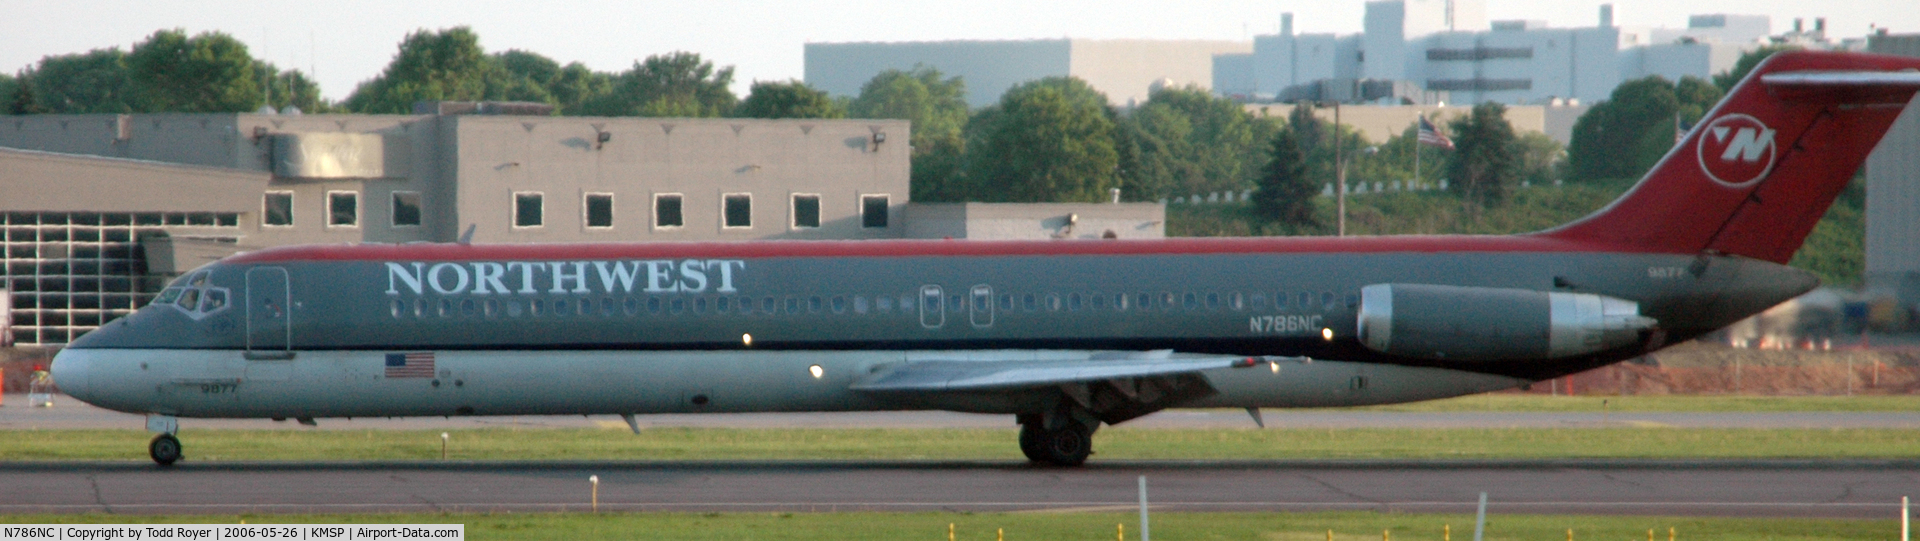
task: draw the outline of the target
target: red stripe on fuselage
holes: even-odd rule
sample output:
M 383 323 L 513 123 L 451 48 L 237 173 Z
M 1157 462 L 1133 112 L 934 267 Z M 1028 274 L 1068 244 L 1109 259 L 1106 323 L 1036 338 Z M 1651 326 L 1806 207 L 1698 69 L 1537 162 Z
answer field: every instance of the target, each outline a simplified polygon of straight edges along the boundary
M 943 257 L 1139 255 L 1360 253 L 1563 252 L 1639 252 L 1644 250 L 1621 246 L 1524 235 L 1520 236 L 1433 236 L 1190 238 L 1155 240 L 1100 240 L 1092 239 L 1033 241 L 907 240 L 687 242 L 547 244 L 402 244 L 310 245 L 273 248 L 234 256 L 229 263 L 252 264 L 298 261 L 429 261 L 730 258 L 843 257 Z

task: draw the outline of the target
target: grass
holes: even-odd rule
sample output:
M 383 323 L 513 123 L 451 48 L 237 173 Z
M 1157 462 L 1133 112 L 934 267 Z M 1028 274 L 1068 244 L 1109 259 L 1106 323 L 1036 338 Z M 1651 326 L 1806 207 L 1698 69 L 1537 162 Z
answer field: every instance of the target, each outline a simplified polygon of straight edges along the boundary
M 1679 429 L 1655 427 L 1584 428 L 1334 429 L 1150 429 L 1124 427 L 1103 429 L 1095 435 L 1095 460 L 1299 459 L 1525 459 L 1566 458 L 1725 459 L 1744 458 L 1920 458 L 1920 431 L 1897 429 Z M 654 428 L 636 436 L 621 429 L 487 429 L 450 430 L 449 460 L 1018 460 L 1016 429 L 800 429 Z M 437 461 L 440 457 L 440 430 L 369 430 L 361 431 L 187 429 L 180 433 L 189 462 L 354 460 Z M 13 430 L 0 443 L 0 461 L 75 460 L 144 462 L 148 434 L 138 430 Z
M 1355 411 L 1411 412 L 1602 412 L 1694 412 L 1920 412 L 1920 395 L 1788 396 L 1721 395 L 1639 395 L 1629 396 L 1607 395 L 1554 396 L 1522 393 L 1488 393 L 1455 398 L 1393 405 L 1351 408 Z
M 915 539 L 931 541 L 947 539 L 948 525 L 953 525 L 954 540 L 989 541 L 1003 531 L 1006 540 L 1115 540 L 1116 525 L 1124 525 L 1126 539 L 1137 539 L 1138 515 L 1129 512 L 951 513 L 851 513 L 611 513 L 589 514 L 532 513 L 289 515 L 0 515 L 0 522 L 11 524 L 56 523 L 190 523 L 233 524 L 243 520 L 251 524 L 464 524 L 467 540 L 618 539 L 681 540 L 762 540 Z M 1491 514 L 1487 521 L 1487 541 L 1563 539 L 1571 528 L 1576 539 L 1643 539 L 1653 529 L 1657 539 L 1666 539 L 1670 528 L 1677 540 L 1815 540 L 1885 539 L 1897 536 L 1897 520 L 1636 517 L 1631 516 Z M 1259 512 L 1225 513 L 1154 512 L 1150 521 L 1155 539 L 1321 541 L 1332 531 L 1336 541 L 1376 540 L 1389 531 L 1393 539 L 1440 539 L 1450 525 L 1452 539 L 1472 539 L 1473 517 L 1469 515 L 1356 512 L 1274 513 Z

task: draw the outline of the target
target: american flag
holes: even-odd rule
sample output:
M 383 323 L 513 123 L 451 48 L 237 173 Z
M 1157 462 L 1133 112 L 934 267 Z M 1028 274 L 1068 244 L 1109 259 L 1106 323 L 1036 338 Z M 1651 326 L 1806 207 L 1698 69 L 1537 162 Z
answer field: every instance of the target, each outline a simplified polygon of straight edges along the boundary
M 1439 132 L 1435 126 L 1423 116 L 1419 117 L 1418 138 L 1418 143 L 1449 149 L 1454 149 L 1454 143 L 1447 137 L 1443 133 Z
M 386 355 L 385 372 L 385 378 L 423 378 L 432 377 L 435 371 L 434 360 L 434 352 L 417 352 L 415 353 L 390 353 Z

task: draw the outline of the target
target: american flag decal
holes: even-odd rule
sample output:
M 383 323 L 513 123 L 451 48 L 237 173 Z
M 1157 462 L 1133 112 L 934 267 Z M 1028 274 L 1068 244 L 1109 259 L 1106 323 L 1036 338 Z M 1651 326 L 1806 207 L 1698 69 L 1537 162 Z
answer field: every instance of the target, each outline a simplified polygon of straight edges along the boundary
M 434 352 L 417 352 L 415 353 L 390 353 L 386 355 L 385 372 L 385 378 L 425 378 L 432 377 L 435 371 Z

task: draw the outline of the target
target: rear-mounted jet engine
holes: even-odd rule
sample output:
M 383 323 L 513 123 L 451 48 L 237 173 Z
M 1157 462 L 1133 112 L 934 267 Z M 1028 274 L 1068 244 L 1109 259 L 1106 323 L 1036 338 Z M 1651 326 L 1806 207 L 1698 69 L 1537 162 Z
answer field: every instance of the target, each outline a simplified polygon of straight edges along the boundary
M 1358 318 L 1359 335 L 1364 346 L 1379 352 L 1416 358 L 1489 361 L 1570 357 L 1603 351 L 1639 342 L 1643 332 L 1656 326 L 1656 320 L 1640 315 L 1637 302 L 1594 294 L 1537 291 L 1517 289 L 1413 284 L 1375 284 L 1364 287 Z

